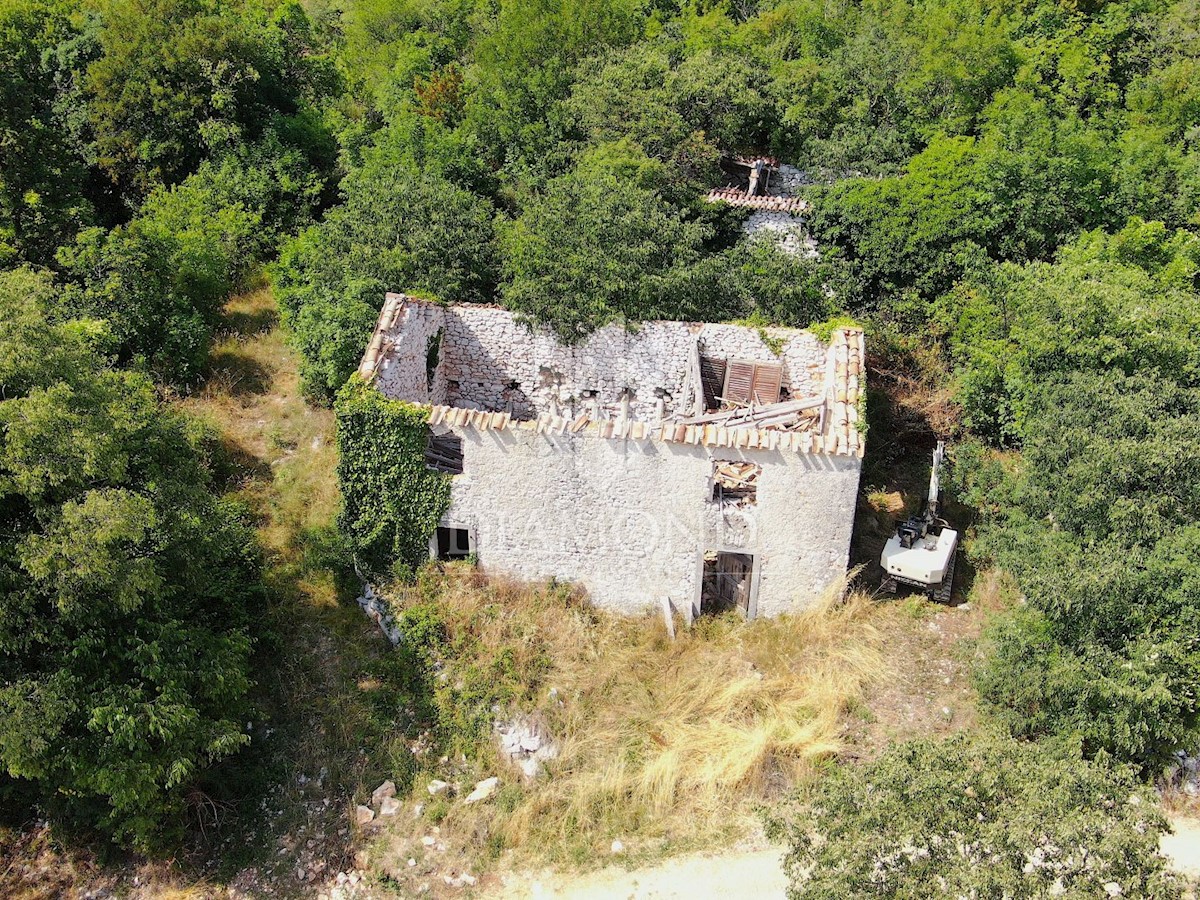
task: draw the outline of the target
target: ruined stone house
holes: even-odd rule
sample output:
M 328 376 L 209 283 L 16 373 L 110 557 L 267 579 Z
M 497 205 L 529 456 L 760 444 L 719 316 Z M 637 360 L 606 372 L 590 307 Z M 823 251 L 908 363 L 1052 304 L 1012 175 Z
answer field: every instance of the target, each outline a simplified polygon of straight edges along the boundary
M 388 397 L 428 406 L 430 430 L 426 464 L 452 474 L 451 504 L 429 545 L 431 556 L 449 559 L 474 555 L 483 568 L 529 579 L 552 577 L 578 583 L 600 607 L 633 613 L 669 602 L 688 616 L 737 608 L 748 618 L 797 610 L 812 602 L 846 569 L 863 450 L 859 402 L 865 388 L 861 330 L 836 329 L 827 345 L 806 331 L 664 321 L 604 327 L 576 345 L 565 345 L 546 329 L 528 327 L 502 308 L 480 305 L 444 305 L 389 293 L 359 373 Z
M 752 210 L 742 225 L 742 232 L 749 237 L 761 236 L 773 240 L 782 251 L 794 256 L 814 258 L 818 256 L 817 245 L 808 230 L 806 216 L 810 205 L 796 193 L 804 186 L 813 183 L 805 173 L 772 157 L 729 154 L 723 157 L 720 162 L 724 184 L 708 192 L 706 199 L 713 203 L 723 203 Z

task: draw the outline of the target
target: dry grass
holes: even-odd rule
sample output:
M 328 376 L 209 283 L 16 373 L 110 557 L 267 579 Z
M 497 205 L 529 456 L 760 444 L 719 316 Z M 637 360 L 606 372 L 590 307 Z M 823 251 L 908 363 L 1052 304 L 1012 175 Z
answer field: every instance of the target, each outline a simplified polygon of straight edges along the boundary
M 872 606 L 865 598 L 834 593 L 806 613 L 745 624 L 733 618 L 703 621 L 671 642 L 660 617 L 630 618 L 601 613 L 560 590 L 540 590 L 490 579 L 458 566 L 450 567 L 435 596 L 450 635 L 449 647 L 508 648 L 517 671 L 537 672 L 536 688 L 517 706 L 541 720 L 562 751 L 539 778 L 529 785 L 493 751 L 480 756 L 481 769 L 459 773 L 431 768 L 429 775 L 451 781 L 498 773 L 506 786 L 497 802 L 483 808 L 454 802 L 438 812 L 440 839 L 462 854 L 464 865 L 482 852 L 506 846 L 529 864 L 594 861 L 617 837 L 635 854 L 654 855 L 727 840 L 746 829 L 756 803 L 771 800 L 843 748 L 841 717 L 861 697 L 864 685 L 883 671 L 882 635 L 872 622 Z M 428 821 L 417 821 L 392 849 L 396 862 L 417 851 Z M 452 679 L 479 659 L 447 659 L 445 672 Z M 417 589 L 399 592 L 397 607 L 417 602 Z M 429 801 L 424 780 L 418 779 L 412 802 Z

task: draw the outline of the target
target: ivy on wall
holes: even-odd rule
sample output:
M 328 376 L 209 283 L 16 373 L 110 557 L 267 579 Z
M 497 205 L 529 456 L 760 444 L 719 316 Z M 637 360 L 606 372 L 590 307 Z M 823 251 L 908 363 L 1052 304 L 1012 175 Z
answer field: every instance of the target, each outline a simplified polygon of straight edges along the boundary
M 338 477 L 344 500 L 339 525 L 352 542 L 359 560 L 378 572 L 391 567 L 401 573 L 417 568 L 428 556 L 429 540 L 450 503 L 450 475 L 427 468 L 424 458 L 429 431 L 427 408 L 388 398 L 354 375 L 340 392 L 335 405 L 339 456 Z

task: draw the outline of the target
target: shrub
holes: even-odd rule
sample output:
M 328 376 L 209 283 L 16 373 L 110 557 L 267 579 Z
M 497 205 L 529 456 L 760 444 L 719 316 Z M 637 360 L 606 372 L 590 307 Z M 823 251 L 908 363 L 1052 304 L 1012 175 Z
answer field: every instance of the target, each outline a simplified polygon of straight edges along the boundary
M 381 151 L 342 183 L 347 203 L 330 211 L 322 224 L 309 228 L 285 246 L 273 274 L 274 286 L 293 339 L 302 356 L 301 371 L 305 389 L 315 397 L 331 400 L 353 371 L 367 343 L 387 291 L 398 290 L 429 293 L 451 302 L 490 300 L 496 265 L 492 221 L 494 213 L 490 203 L 440 176 L 394 165 Z
M 1006 738 L 957 736 L 941 741 L 918 741 L 889 747 L 874 763 L 836 768 L 797 797 L 791 813 L 775 818 L 771 830 L 790 845 L 786 862 L 791 898 L 970 896 L 1015 897 L 1046 896 L 1089 898 L 1106 896 L 1183 897 L 1183 884 L 1164 870 L 1164 861 L 1157 853 L 1159 835 L 1167 827 L 1151 792 L 1138 786 L 1130 771 L 1096 762 L 1086 762 L 1066 750 L 1025 744 Z

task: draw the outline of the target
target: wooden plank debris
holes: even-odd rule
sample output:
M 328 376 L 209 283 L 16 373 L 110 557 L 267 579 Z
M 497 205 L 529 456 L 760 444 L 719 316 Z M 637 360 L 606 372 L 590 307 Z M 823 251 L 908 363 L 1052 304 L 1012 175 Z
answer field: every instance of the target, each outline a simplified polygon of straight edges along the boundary
M 826 400 L 822 397 L 788 401 L 760 406 L 744 406 L 680 420 L 684 425 L 719 425 L 727 429 L 750 427 L 759 428 L 766 426 L 787 429 L 805 430 L 815 424 L 816 411 L 824 406 Z
M 699 342 L 700 341 L 698 334 L 689 347 L 689 385 L 692 391 L 691 398 L 693 415 L 701 415 L 707 410 L 704 389 Z

